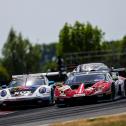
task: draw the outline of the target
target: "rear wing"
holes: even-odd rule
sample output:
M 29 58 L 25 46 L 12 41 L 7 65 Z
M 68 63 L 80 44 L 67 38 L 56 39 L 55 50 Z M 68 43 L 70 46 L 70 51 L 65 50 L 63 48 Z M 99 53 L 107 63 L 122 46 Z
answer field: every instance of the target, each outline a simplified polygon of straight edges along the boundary
M 56 82 L 60 82 L 64 81 L 67 77 L 67 72 L 61 72 L 63 73 L 57 72 L 48 72 L 47 74 L 46 72 L 46 77 L 51 81 L 52 80 Z
M 46 76 L 50 82 L 51 81 L 60 82 L 65 80 L 67 76 L 67 73 L 65 72 L 59 73 L 61 72 L 49 72 L 45 73 L 41 73 L 29 74 L 32 76 Z

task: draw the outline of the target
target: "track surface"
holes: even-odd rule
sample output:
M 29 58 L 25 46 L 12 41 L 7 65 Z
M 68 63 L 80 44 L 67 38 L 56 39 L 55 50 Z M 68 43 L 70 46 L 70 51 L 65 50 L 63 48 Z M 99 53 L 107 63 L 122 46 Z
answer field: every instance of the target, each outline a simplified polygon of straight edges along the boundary
M 0 126 L 35 126 L 52 123 L 55 122 L 72 120 L 82 118 L 92 118 L 98 116 L 104 115 L 115 114 L 119 113 L 126 112 L 126 99 L 122 99 L 112 102 L 107 102 L 95 104 L 91 104 L 78 106 L 69 107 L 59 108 L 55 106 L 45 107 L 41 108 L 37 108 L 24 110 L 19 110 L 14 112 L 7 115 L 0 116 Z

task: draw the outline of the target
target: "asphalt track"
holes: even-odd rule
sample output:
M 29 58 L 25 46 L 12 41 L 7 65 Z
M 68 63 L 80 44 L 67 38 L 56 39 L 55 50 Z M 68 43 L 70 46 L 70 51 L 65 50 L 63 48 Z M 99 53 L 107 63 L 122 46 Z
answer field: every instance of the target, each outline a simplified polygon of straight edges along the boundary
M 119 113 L 126 112 L 126 99 L 123 99 L 112 102 L 105 102 L 94 104 L 78 105 L 70 107 L 66 107 L 58 108 L 57 106 L 53 106 L 38 108 L 33 108 L 22 110 L 17 110 L 9 114 L 1 115 L 0 116 L 0 126 L 37 126 L 44 125 L 56 122 L 66 121 L 78 119 L 83 118 L 91 118 L 104 115 L 108 115 L 115 114 Z

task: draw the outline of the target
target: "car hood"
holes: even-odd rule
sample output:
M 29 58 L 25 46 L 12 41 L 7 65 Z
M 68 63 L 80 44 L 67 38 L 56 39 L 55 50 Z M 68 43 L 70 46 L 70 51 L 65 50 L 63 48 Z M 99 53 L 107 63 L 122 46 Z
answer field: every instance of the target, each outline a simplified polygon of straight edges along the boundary
M 18 87 L 13 87 L 9 88 L 9 91 L 12 97 L 19 96 L 28 96 L 33 94 L 39 86 L 16 86 Z
M 55 96 L 66 96 L 71 97 L 77 94 L 84 94 L 86 96 L 93 95 L 97 93 L 103 93 L 107 90 L 109 89 L 111 84 L 107 82 L 103 81 L 100 81 L 93 84 L 94 83 L 92 83 L 87 86 L 87 84 L 81 83 L 76 85 L 74 84 L 70 86 L 68 85 L 63 85 L 59 87 L 60 86 L 56 86 L 55 91 Z

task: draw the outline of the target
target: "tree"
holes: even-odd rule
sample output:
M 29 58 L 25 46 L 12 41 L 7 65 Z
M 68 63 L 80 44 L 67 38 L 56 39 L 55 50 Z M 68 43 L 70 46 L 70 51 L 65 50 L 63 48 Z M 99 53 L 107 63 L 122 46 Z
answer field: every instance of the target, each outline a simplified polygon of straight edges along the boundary
M 59 36 L 59 44 L 57 46 L 58 55 L 63 55 L 63 53 L 79 52 L 84 51 L 89 51 L 100 50 L 100 47 L 104 33 L 97 27 L 98 26 L 94 27 L 88 22 L 87 24 L 81 23 L 78 21 L 77 20 L 73 26 L 68 24 L 69 23 L 65 23 L 64 27 L 61 30 Z
M 10 74 L 21 74 L 31 72 L 38 72 L 40 68 L 39 63 L 40 63 L 41 55 L 41 48 L 37 45 L 33 46 L 28 39 L 23 39 L 22 34 L 20 33 L 17 35 L 15 31 L 14 31 L 12 27 L 8 36 L 8 38 L 5 44 L 4 45 L 2 52 L 4 58 L 3 59 L 3 64 L 7 69 Z
M 9 82 L 11 78 L 9 74 L 8 73 L 6 68 L 2 66 L 0 66 L 0 86 L 6 84 L 6 86 Z
M 57 44 L 57 55 L 63 55 L 64 52 L 67 52 L 65 53 L 72 51 L 72 45 L 70 35 L 71 37 L 70 33 L 71 35 L 71 26 L 69 26 L 66 22 L 63 28 L 62 28 L 59 34 L 59 44 Z
M 125 35 L 121 41 L 122 42 L 121 49 L 121 54 L 122 54 L 120 58 L 120 63 L 122 67 L 126 67 L 126 59 L 125 61 L 126 57 L 126 37 Z
M 2 48 L 2 53 L 4 57 L 3 59 L 3 63 L 5 67 L 6 67 L 10 74 L 12 70 L 13 72 L 15 68 L 14 69 L 15 64 L 14 59 L 15 61 L 15 55 L 14 57 L 15 53 L 15 48 L 14 50 L 16 41 L 17 38 L 16 33 L 13 29 L 12 27 L 11 29 L 8 36 L 7 41 L 4 45 L 3 50 Z
M 57 43 L 52 43 L 48 44 L 42 44 L 41 46 L 41 50 L 42 54 L 41 61 L 42 71 L 46 72 L 46 71 L 50 69 L 52 71 L 56 71 L 57 69 L 57 65 L 55 59 L 56 61 L 56 49 Z
M 41 64 L 40 60 L 41 62 L 42 53 L 41 49 L 41 45 L 37 44 L 33 46 L 31 45 L 30 44 L 29 49 L 26 54 L 26 60 L 25 58 L 26 63 L 25 61 L 26 65 L 26 69 L 27 73 L 32 73 L 41 72 Z

